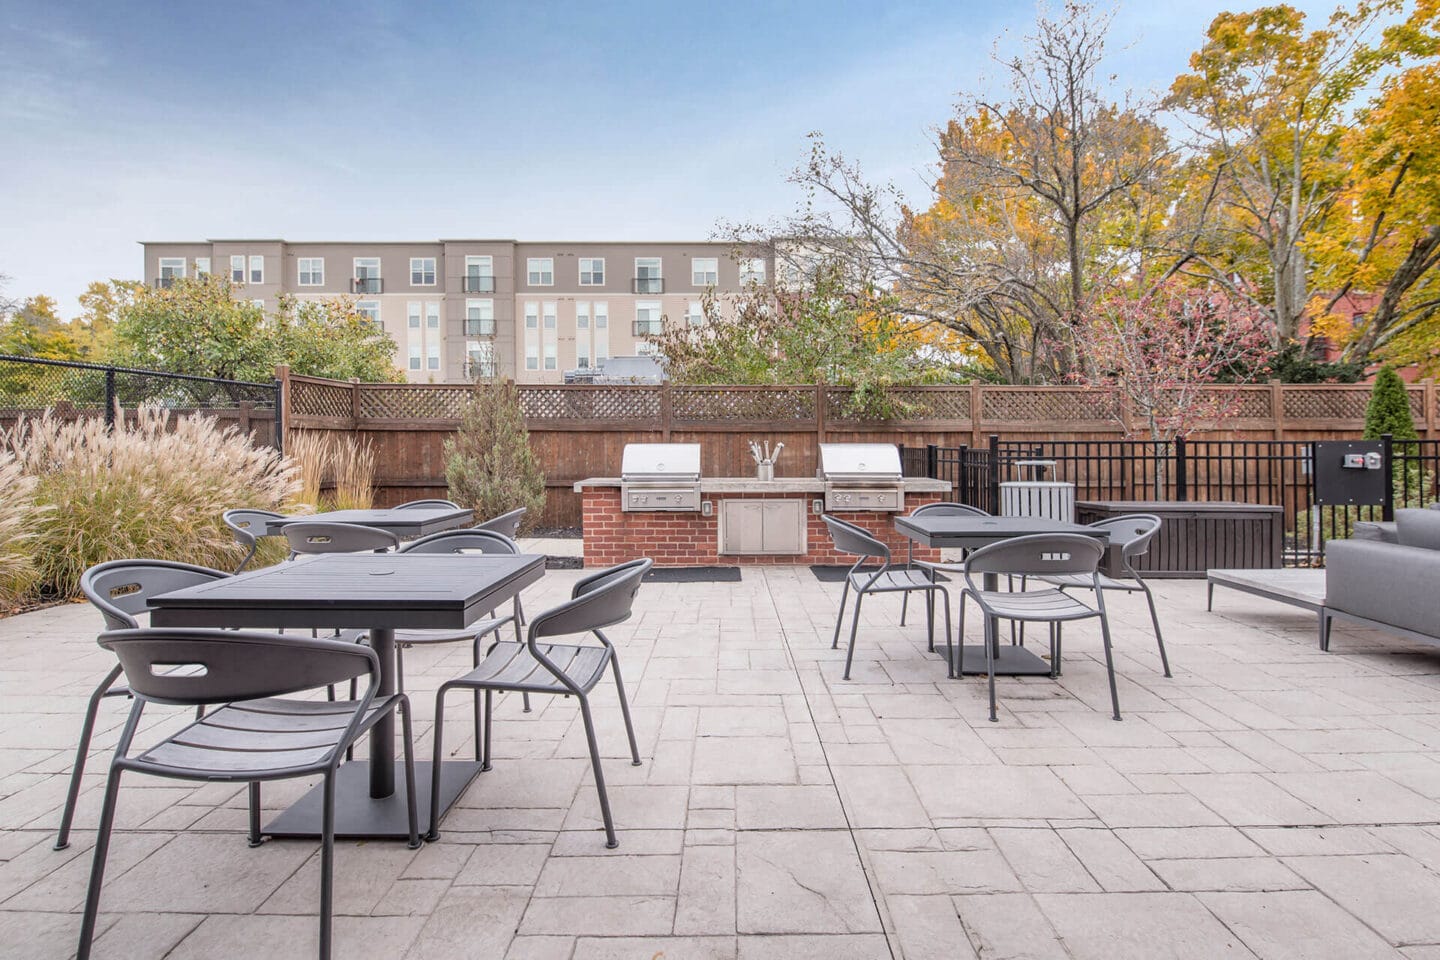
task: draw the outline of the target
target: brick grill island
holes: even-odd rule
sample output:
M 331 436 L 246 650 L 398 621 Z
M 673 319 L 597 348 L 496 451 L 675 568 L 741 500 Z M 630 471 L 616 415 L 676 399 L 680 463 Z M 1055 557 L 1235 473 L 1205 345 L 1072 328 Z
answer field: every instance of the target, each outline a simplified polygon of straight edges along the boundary
M 824 500 L 826 483 L 822 479 L 782 478 L 766 481 L 749 478 L 704 478 L 700 480 L 701 501 L 711 504 L 710 515 L 692 511 L 658 511 L 622 512 L 621 478 L 589 478 L 576 483 L 574 489 L 582 495 L 582 522 L 585 566 L 602 567 L 644 556 L 653 558 L 657 566 L 679 567 L 686 566 L 853 564 L 855 557 L 835 552 L 815 504 Z M 720 553 L 720 523 L 727 501 L 801 501 L 805 519 L 805 550 L 798 553 Z M 889 545 L 895 560 L 903 562 L 909 541 L 894 530 L 892 511 L 832 511 L 834 515 L 865 529 Z M 948 482 L 923 478 L 904 478 L 905 513 L 917 506 L 943 499 L 949 491 Z M 939 560 L 939 550 L 914 545 L 916 559 Z

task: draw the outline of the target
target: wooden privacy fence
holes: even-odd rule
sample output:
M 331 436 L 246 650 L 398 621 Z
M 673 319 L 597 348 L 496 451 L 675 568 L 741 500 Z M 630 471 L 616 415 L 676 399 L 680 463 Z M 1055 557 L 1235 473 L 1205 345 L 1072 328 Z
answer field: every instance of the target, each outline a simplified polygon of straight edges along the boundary
M 852 390 L 823 386 L 693 386 L 663 385 L 520 385 L 518 390 L 534 448 L 548 481 L 545 526 L 578 526 L 581 509 L 572 483 L 585 477 L 617 475 L 623 446 L 629 442 L 699 442 L 704 476 L 745 476 L 754 471 L 747 441 L 761 437 L 787 444 L 776 470 L 778 476 L 814 476 L 819 442 L 888 442 L 911 446 L 981 447 L 993 433 L 1007 440 L 1114 440 L 1143 434 L 1144 423 L 1119 408 L 1114 393 L 1098 388 L 970 385 L 901 388 L 892 394 L 911 411 L 903 420 L 867 421 L 848 415 Z M 470 387 L 451 384 L 375 384 L 326 380 L 292 375 L 281 368 L 286 429 L 342 431 L 370 441 L 376 450 L 377 504 L 444 494 L 443 443 L 458 425 Z M 1232 394 L 1238 402 L 1221 429 L 1192 433 L 1195 439 L 1296 440 L 1354 437 L 1362 430 L 1369 385 L 1262 385 L 1214 388 Z M 1409 386 L 1409 399 L 1421 437 L 1440 437 L 1440 407 L 1433 382 Z

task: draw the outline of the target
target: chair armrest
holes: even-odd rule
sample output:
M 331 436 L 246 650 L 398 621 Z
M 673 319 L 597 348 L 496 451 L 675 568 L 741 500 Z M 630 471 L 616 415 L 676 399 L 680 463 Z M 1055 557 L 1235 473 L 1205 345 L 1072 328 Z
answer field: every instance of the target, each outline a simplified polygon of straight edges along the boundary
M 1326 607 L 1430 636 L 1440 636 L 1440 551 L 1373 541 L 1328 541 L 1326 548 Z

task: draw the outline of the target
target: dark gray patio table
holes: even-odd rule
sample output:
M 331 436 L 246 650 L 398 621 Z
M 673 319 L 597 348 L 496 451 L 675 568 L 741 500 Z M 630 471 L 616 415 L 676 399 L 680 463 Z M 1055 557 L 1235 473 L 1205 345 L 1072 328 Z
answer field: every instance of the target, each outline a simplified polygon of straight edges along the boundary
M 463 629 L 544 576 L 544 555 L 321 554 L 153 597 L 151 623 L 156 627 L 319 628 L 364 628 L 383 667 L 378 696 L 396 692 L 394 633 L 395 628 Z M 408 839 L 404 790 L 395 787 L 405 770 L 395 759 L 394 717 L 378 720 L 369 737 L 369 760 L 341 764 L 336 786 L 336 836 Z M 264 828 L 272 836 L 319 837 L 321 821 L 321 787 L 317 787 Z M 478 761 L 445 761 L 441 787 L 441 810 L 447 809 L 480 770 Z M 417 803 L 423 811 L 430 798 L 430 763 L 416 761 Z
M 1088 535 L 1108 542 L 1108 532 L 1087 526 L 1039 517 L 964 517 L 948 516 L 934 517 L 923 515 L 917 516 L 896 516 L 895 521 L 896 530 L 913 541 L 929 547 L 976 549 L 998 541 L 1031 534 L 1068 533 Z M 998 625 L 993 632 L 992 652 L 997 676 L 1050 675 L 1052 666 L 1020 645 L 1000 645 Z M 963 673 L 973 675 L 986 674 L 984 644 L 965 645 L 961 636 Z M 998 590 L 998 576 L 992 573 L 985 573 L 983 587 L 986 591 Z
M 340 510 L 301 516 L 291 516 L 268 521 L 266 528 L 266 536 L 280 536 L 286 524 L 297 522 L 325 522 L 361 525 L 389 531 L 404 539 L 417 538 L 448 529 L 470 526 L 474 518 L 472 509 L 435 508 Z

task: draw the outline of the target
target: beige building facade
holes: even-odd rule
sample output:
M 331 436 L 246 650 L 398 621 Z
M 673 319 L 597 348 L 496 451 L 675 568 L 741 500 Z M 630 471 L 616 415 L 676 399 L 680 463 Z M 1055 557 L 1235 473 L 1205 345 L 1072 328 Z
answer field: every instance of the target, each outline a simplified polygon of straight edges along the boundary
M 567 371 L 594 370 L 610 357 L 644 355 L 650 348 L 645 334 L 660 331 L 662 324 L 696 323 L 705 291 L 730 292 L 773 277 L 775 260 L 762 248 L 739 250 L 732 244 L 715 242 L 534 242 L 509 240 L 461 239 L 420 242 L 294 242 L 258 239 L 143 243 L 145 283 L 156 286 L 204 273 L 228 276 L 240 293 L 272 310 L 282 292 L 303 300 L 349 296 L 396 341 L 396 364 L 412 382 L 465 382 L 485 374 L 509 377 L 524 383 L 562 383 Z

